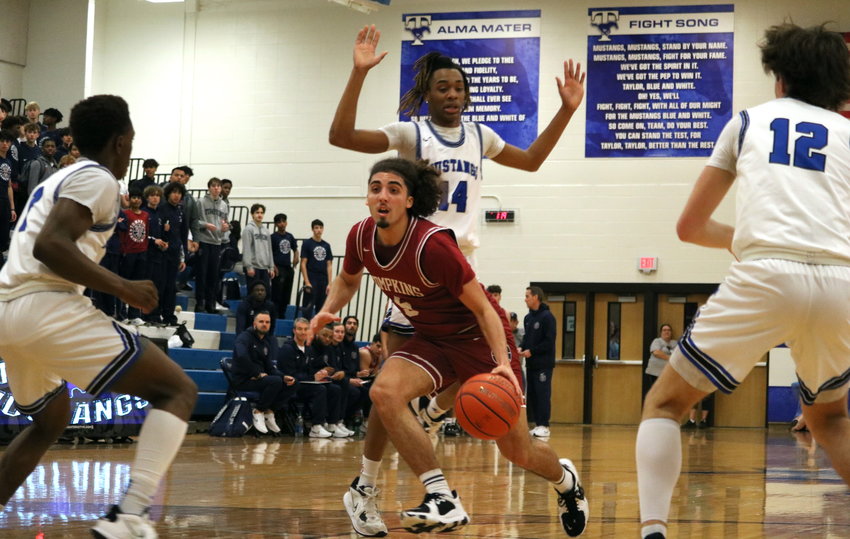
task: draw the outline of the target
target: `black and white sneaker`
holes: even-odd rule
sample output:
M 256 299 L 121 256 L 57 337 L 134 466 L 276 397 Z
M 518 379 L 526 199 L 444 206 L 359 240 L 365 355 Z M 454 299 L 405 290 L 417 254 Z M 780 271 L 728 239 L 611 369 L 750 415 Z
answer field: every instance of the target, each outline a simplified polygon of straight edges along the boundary
M 585 497 L 584 491 L 581 485 L 577 470 L 571 460 L 564 458 L 559 460 L 563 468 L 573 477 L 574 485 L 572 489 L 564 493 L 558 493 L 558 503 L 560 511 L 560 517 L 561 523 L 567 535 L 571 537 L 576 537 L 581 535 L 584 531 L 586 527 L 589 514 L 589 505 Z
M 99 519 L 91 530 L 93 536 L 98 539 L 129 539 L 133 538 L 146 539 L 157 539 L 158 535 L 146 514 L 140 516 L 130 514 L 122 513 L 117 505 L 113 505 L 108 513 Z
M 426 495 L 421 505 L 415 508 L 401 512 L 401 522 L 404 529 L 412 533 L 443 533 L 453 531 L 469 523 L 469 517 L 461 505 L 460 499 L 456 492 L 452 490 L 452 496 L 447 496 L 440 493 Z
M 436 418 L 433 418 L 428 411 L 427 407 L 420 409 L 418 414 L 420 422 L 428 435 L 432 438 L 436 437 L 442 427 L 444 422 L 448 415 L 448 411 Z
M 371 486 L 362 487 L 358 485 L 360 477 L 356 477 L 343 498 L 344 505 L 355 530 L 359 535 L 367 537 L 383 537 L 388 534 L 388 530 L 380 515 L 377 505 L 377 497 L 380 490 Z

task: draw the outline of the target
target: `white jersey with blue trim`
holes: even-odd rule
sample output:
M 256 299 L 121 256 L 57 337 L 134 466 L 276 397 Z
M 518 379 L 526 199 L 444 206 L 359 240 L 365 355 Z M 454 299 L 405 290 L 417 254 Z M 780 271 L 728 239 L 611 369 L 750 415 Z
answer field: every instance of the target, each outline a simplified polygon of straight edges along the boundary
M 480 208 L 483 157 L 496 157 L 505 146 L 505 141 L 489 127 L 475 122 L 462 122 L 459 127 L 451 128 L 438 127 L 427 120 L 412 122 L 398 122 L 381 128 L 389 138 L 389 149 L 397 150 L 399 157 L 413 160 L 424 159 L 441 172 L 443 195 L 438 211 L 428 219 L 440 225 L 449 228 L 454 232 L 459 246 L 464 255 L 469 256 L 479 244 L 478 231 Z
M 792 98 L 779 98 L 741 112 L 729 122 L 721 133 L 708 164 L 729 171 L 737 176 L 736 224 L 732 247 L 734 254 L 741 260 L 764 258 L 779 258 L 811 263 L 850 265 L 850 138 L 850 121 L 839 114 Z
M 105 245 L 115 227 L 120 207 L 119 196 L 119 185 L 112 173 L 102 165 L 87 159 L 81 159 L 76 163 L 55 173 L 36 188 L 30 197 L 13 234 L 7 262 L 0 272 L 0 301 L 5 301 L 37 291 L 71 291 L 82 293 L 84 287 L 66 280 L 54 273 L 33 255 L 36 238 L 42 229 L 51 211 L 60 198 L 68 198 L 90 209 L 94 225 L 76 241 L 77 246 L 84 255 L 98 264 L 105 252 Z

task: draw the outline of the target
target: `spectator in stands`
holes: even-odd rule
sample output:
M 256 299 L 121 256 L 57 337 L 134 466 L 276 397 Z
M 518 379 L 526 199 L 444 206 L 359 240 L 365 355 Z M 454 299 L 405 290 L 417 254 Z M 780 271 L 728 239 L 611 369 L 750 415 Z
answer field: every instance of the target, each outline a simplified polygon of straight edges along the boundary
M 242 232 L 242 262 L 249 288 L 255 281 L 262 281 L 266 286 L 267 290 L 271 288 L 271 280 L 275 275 L 275 267 L 272 252 L 270 233 L 263 223 L 263 219 L 266 209 L 263 204 L 255 203 L 250 208 L 252 219 Z
M 186 250 L 187 226 L 181 204 L 182 198 L 185 193 L 185 188 L 181 182 L 172 182 L 167 184 L 163 191 L 165 202 L 159 212 L 164 234 L 164 240 L 167 245 L 165 253 L 165 286 L 164 292 L 160 299 L 160 308 L 163 322 L 168 325 L 177 325 L 177 319 L 175 314 L 177 274 L 185 269 Z
M 36 187 L 51 175 L 58 170 L 59 166 L 55 159 L 56 143 L 52 138 L 43 138 L 41 144 L 41 155 L 36 159 L 31 161 L 24 165 L 21 175 L 21 183 L 26 186 L 28 197 Z
M 129 209 L 124 209 L 116 227 L 119 232 L 121 256 L 119 275 L 127 280 L 144 280 L 147 276 L 147 252 L 149 244 L 149 214 L 141 209 L 143 193 L 134 189 L 129 192 Z M 132 325 L 142 325 L 141 310 L 133 306 L 127 306 L 127 318 Z
M 253 411 L 253 425 L 257 431 L 265 434 L 269 432 L 280 433 L 275 417 L 275 412 L 283 410 L 290 399 L 294 396 L 296 379 L 291 375 L 287 375 L 278 370 L 277 364 L 279 352 L 276 340 L 270 332 L 271 318 L 269 312 L 261 311 L 254 316 L 252 327 L 239 333 L 235 341 L 232 368 L 233 383 L 236 389 L 246 391 L 256 391 L 260 393 L 260 397 Z
M 502 288 L 498 284 L 495 284 L 487 286 L 486 290 L 496 301 L 499 305 L 501 302 Z
M 236 333 L 240 332 L 247 328 L 256 313 L 262 311 L 268 311 L 271 315 L 271 333 L 275 334 L 276 323 L 279 316 L 275 305 L 270 301 L 266 284 L 261 281 L 255 281 L 249 289 L 249 294 L 239 305 L 236 311 Z
M 279 367 L 284 374 L 293 376 L 298 382 L 296 390 L 296 400 L 308 404 L 311 412 L 312 427 L 308 436 L 317 438 L 340 437 L 346 437 L 343 431 L 332 433 L 322 426 L 329 421 L 336 423 L 340 417 L 327 415 L 329 409 L 338 410 L 340 392 L 338 387 L 327 383 L 328 373 L 325 369 L 316 369 L 312 348 L 306 344 L 309 331 L 309 322 L 304 318 L 298 318 L 294 321 L 293 330 L 293 339 L 282 346 L 280 356 Z
M 23 126 L 25 139 L 20 146 L 20 153 L 21 169 L 30 161 L 37 159 L 41 154 L 41 149 L 38 144 L 38 140 L 41 132 L 39 123 L 29 123 Z
M 59 160 L 59 169 L 61 169 L 76 163 L 76 159 L 70 155 L 63 155 Z
M 155 159 L 150 158 L 143 160 L 143 174 L 141 178 L 133 180 L 129 183 L 129 187 L 138 189 L 143 192 L 151 185 L 155 185 L 155 175 L 158 168 L 159 164 Z
M 521 344 L 525 334 L 524 326 L 520 325 L 518 320 L 518 316 L 516 312 L 511 312 L 509 316 L 509 320 L 511 328 L 512 333 L 514 337 L 515 343 Z
M 70 129 L 66 127 L 67 128 L 61 128 L 57 131 L 57 135 L 59 138 L 57 148 L 56 157 L 61 161 L 62 157 L 69 154 L 70 151 L 73 144 L 73 138 L 70 133 Z
M 99 264 L 100 266 L 117 275 L 120 271 L 121 255 L 120 233 L 116 225 L 115 229 L 105 245 L 105 253 Z M 117 297 L 93 289 L 91 296 L 94 306 L 109 316 L 118 319 L 123 319 L 120 312 L 122 303 Z M 121 217 L 121 211 L 119 210 L 119 220 Z
M 51 139 L 58 144 L 60 141 L 57 136 L 57 124 L 63 121 L 63 114 L 57 109 L 52 107 L 45 110 L 42 117 L 42 121 L 44 126 L 44 131 L 42 132 L 40 142 L 47 138 Z
M 221 195 L 223 200 L 229 203 L 229 196 L 232 189 L 232 180 L 225 178 L 222 181 L 222 191 Z
M 79 159 L 80 155 L 80 151 L 78 147 L 74 144 L 71 144 L 71 147 L 69 151 L 68 155 L 70 155 L 76 159 Z
M 357 332 L 359 328 L 359 321 L 356 316 L 350 315 L 345 317 L 342 323 L 335 323 L 333 327 L 333 337 L 345 376 L 349 386 L 349 393 L 347 407 L 344 418 L 351 425 L 362 422 L 362 418 L 368 415 L 370 404 L 368 397 L 368 383 L 361 376 L 369 376 L 369 371 L 360 368 L 359 350 L 355 341 Z
M 6 130 L 0 130 L 0 253 L 7 251 L 9 247 L 10 229 L 10 222 L 17 220 L 15 200 L 12 185 L 13 167 L 10 152 L 15 137 L 14 133 Z M 2 257 L 0 254 L 0 262 L 2 262 Z
M 165 234 L 159 208 L 162 200 L 163 192 L 162 188 L 154 184 L 147 187 L 143 193 L 145 201 L 141 209 L 148 213 L 148 224 L 149 228 L 148 237 L 147 262 L 147 271 L 146 278 L 152 281 L 156 287 L 158 295 L 161 299 L 165 292 L 165 275 L 166 253 L 169 244 L 164 240 Z M 159 304 L 155 309 L 143 315 L 143 320 L 156 325 L 163 323 Z
M 294 269 L 299 262 L 297 241 L 291 233 L 287 232 L 287 214 L 279 213 L 274 216 L 275 231 L 271 235 L 272 251 L 276 275 L 272 282 L 272 300 L 277 305 L 279 313 L 283 314 L 290 303 L 294 278 Z
M 40 105 L 34 101 L 30 101 L 25 107 L 26 123 L 35 123 L 39 128 L 39 135 L 45 126 L 39 122 L 39 118 L 41 114 Z
M 322 239 L 324 228 L 323 222 L 315 218 L 311 223 L 312 237 L 303 241 L 301 251 L 301 271 L 306 295 L 308 287 L 311 300 L 302 302 L 312 305 L 309 316 L 321 309 L 327 296 L 329 284 L 333 279 L 333 255 L 330 244 Z M 308 312 L 303 314 L 308 317 Z
M 336 417 L 335 421 L 329 421 L 325 428 L 334 434 L 341 433 L 348 437 L 355 434 L 344 425 L 345 413 L 351 398 L 358 395 L 352 395 L 345 372 L 342 368 L 342 362 L 339 353 L 339 349 L 334 341 L 334 332 L 332 327 L 327 326 L 321 329 L 311 345 L 314 351 L 314 358 L 313 367 L 318 370 L 324 371 L 328 380 L 338 389 L 340 395 L 336 409 L 329 408 L 329 417 Z
M 361 372 L 360 377 L 374 377 L 377 373 L 384 360 L 384 349 L 380 333 L 376 333 L 369 345 L 359 348 L 360 360 L 360 368 Z M 369 374 L 362 374 L 365 370 Z
M 0 122 L 1 124 L 11 112 L 11 104 L 7 99 L 3 98 L 4 99 L 0 99 Z
M 228 204 L 220 197 L 221 189 L 221 182 L 220 178 L 212 177 L 208 182 L 208 192 L 198 204 L 199 225 L 196 230 L 195 239 L 199 244 L 195 274 L 196 278 L 195 296 L 196 302 L 196 312 L 216 313 L 216 301 L 218 297 L 218 286 L 220 282 L 219 268 L 220 268 L 222 244 L 228 241 L 229 224 L 227 220 L 229 213 Z

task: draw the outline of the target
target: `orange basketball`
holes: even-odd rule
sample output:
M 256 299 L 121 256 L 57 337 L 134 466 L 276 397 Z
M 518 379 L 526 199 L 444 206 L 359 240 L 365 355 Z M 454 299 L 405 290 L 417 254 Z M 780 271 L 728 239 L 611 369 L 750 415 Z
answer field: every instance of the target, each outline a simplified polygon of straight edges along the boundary
M 521 409 L 521 398 L 517 394 L 513 384 L 504 376 L 488 373 L 483 373 L 469 378 L 461 387 L 456 397 L 455 408 L 458 422 L 463 429 L 474 437 L 487 440 L 498 439 L 508 433 L 518 420 Z

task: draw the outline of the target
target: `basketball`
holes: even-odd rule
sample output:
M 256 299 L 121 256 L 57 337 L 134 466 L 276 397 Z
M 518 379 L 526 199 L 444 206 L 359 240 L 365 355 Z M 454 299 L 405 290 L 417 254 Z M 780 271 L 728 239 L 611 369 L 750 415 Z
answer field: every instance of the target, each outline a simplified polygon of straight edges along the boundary
M 483 373 L 469 378 L 461 387 L 456 397 L 455 406 L 457 421 L 464 430 L 474 437 L 487 440 L 498 439 L 508 433 L 518 420 L 521 409 L 521 399 L 510 380 L 500 375 L 488 373 Z

